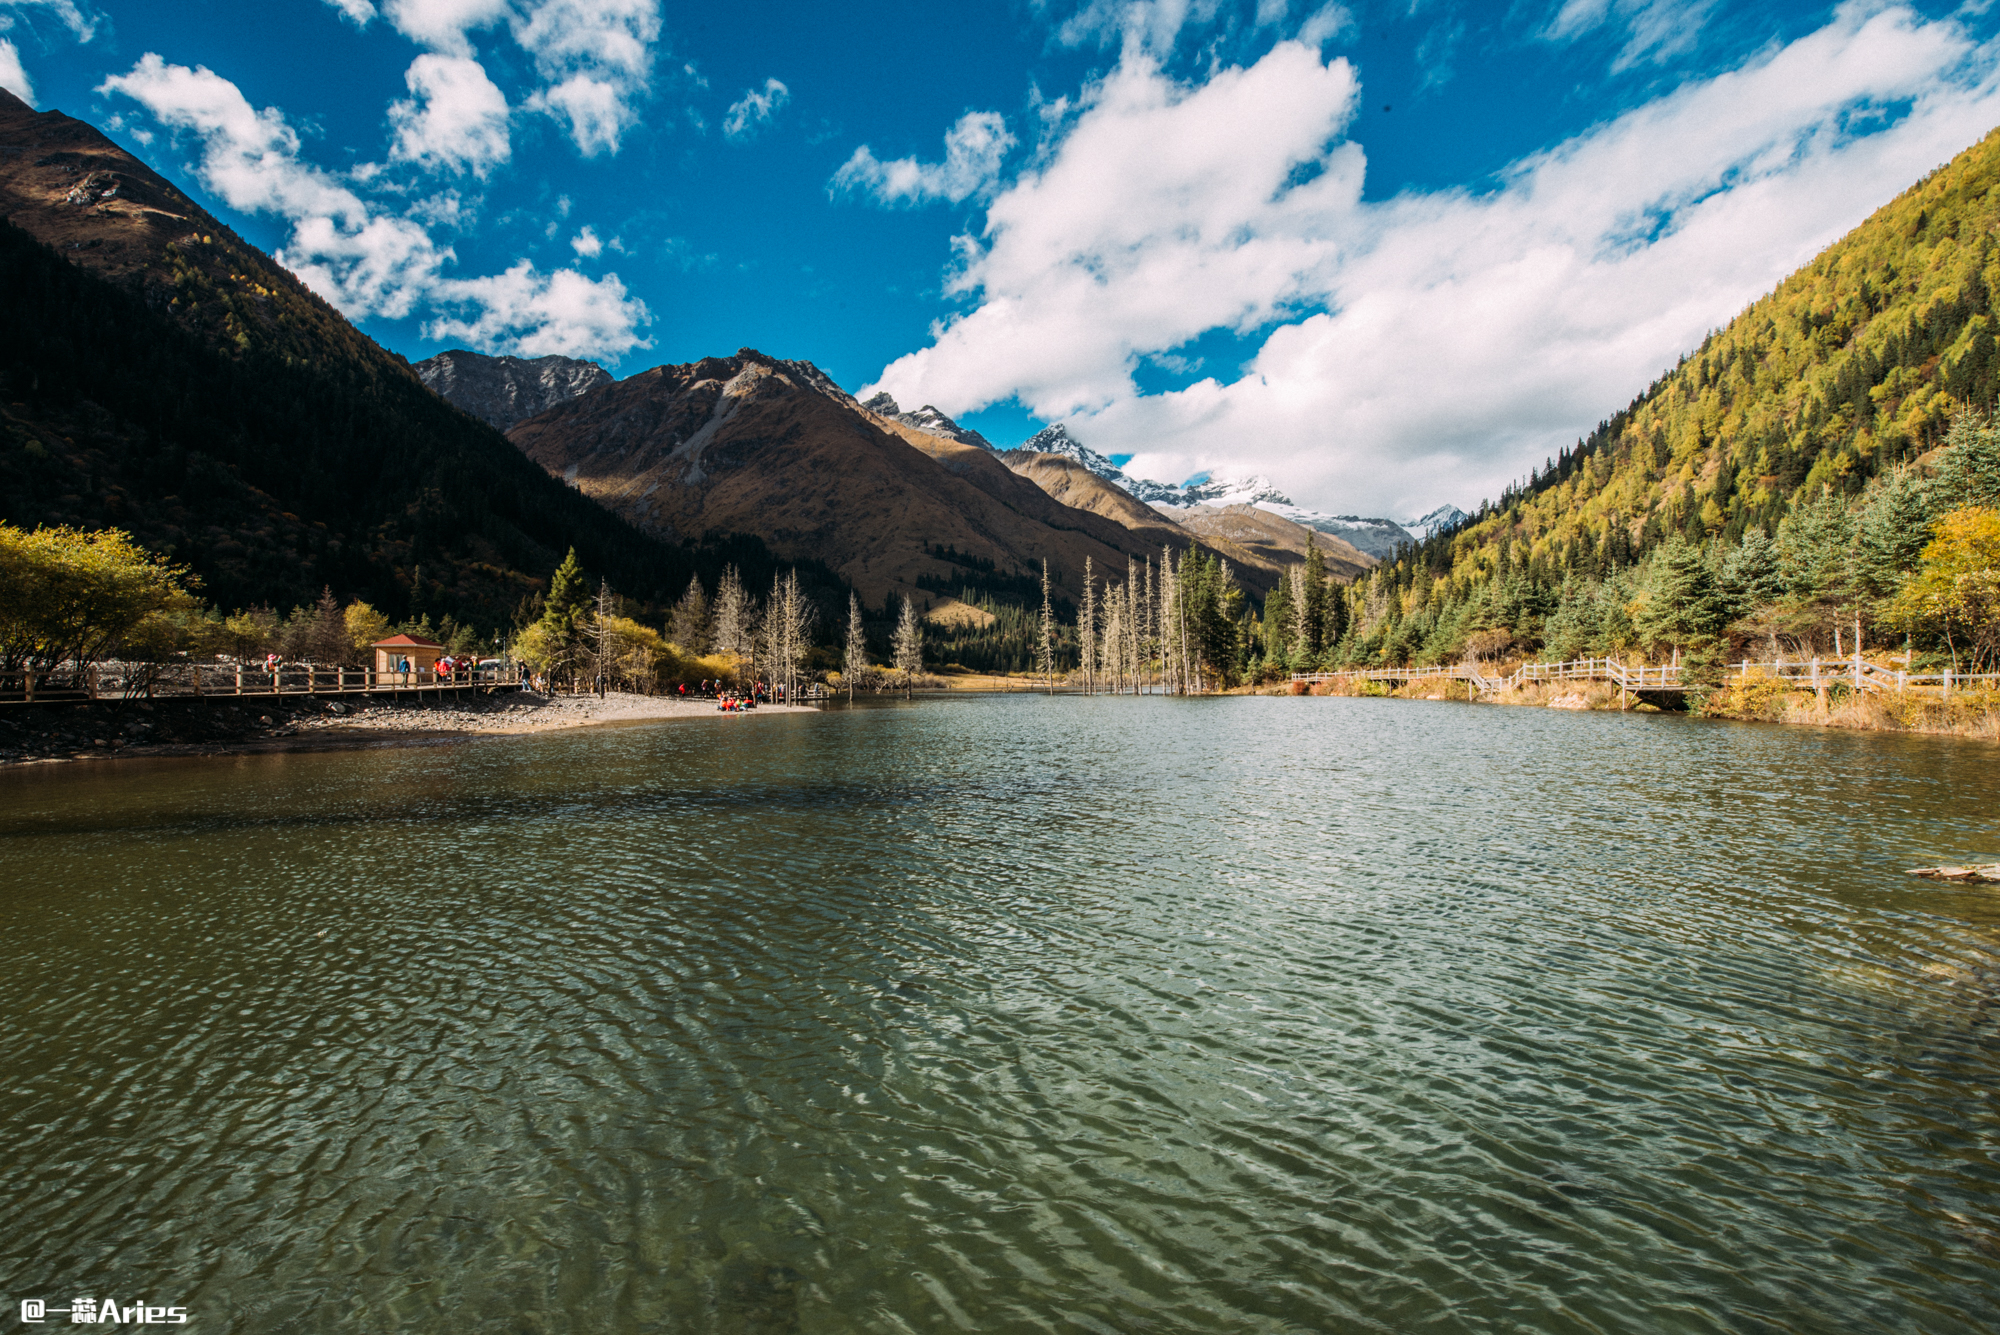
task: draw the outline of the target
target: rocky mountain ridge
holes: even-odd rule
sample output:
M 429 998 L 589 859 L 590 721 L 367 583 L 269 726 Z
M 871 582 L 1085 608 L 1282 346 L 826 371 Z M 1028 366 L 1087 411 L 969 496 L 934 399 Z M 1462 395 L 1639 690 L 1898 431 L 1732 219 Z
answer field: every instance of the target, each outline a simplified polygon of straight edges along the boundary
M 642 529 L 667 539 L 690 540 L 718 531 L 756 534 L 782 556 L 822 559 L 873 603 L 900 593 L 935 602 L 971 587 L 1025 601 L 1045 559 L 1062 596 L 1080 597 L 1086 559 L 1099 570 L 1122 569 L 1131 557 L 1159 554 L 1151 533 L 1142 537 L 1116 520 L 1065 505 L 1007 468 L 989 447 L 931 433 L 855 400 L 810 362 L 782 360 L 745 347 L 732 356 L 653 368 L 552 407 L 514 427 L 508 435 L 529 458 Z M 1246 569 L 1245 583 L 1268 588 L 1274 575 Z M 1169 545 L 1185 547 L 1196 540 L 1161 526 Z
M 933 405 L 925 405 L 914 411 L 903 413 L 892 396 L 885 392 L 879 392 L 860 406 L 880 416 L 889 418 L 927 434 L 998 453 L 989 441 L 981 434 L 961 426 Z
M 1058 422 L 1041 430 L 1017 448 L 1022 455 L 1052 455 L 1067 459 L 1174 520 L 1191 508 L 1205 506 L 1220 510 L 1245 505 L 1259 506 L 1296 525 L 1329 535 L 1376 561 L 1392 558 L 1400 547 L 1419 540 L 1467 518 L 1457 507 L 1446 505 L 1407 525 L 1383 518 L 1329 515 L 1299 507 L 1267 478 L 1257 475 L 1238 478 L 1207 477 L 1190 484 L 1176 485 L 1132 477 L 1107 457 L 1072 437 L 1064 423 Z
M 455 348 L 416 363 L 413 369 L 426 385 L 450 402 L 502 431 L 555 405 L 614 382 L 614 377 L 597 363 L 555 355 L 529 359 L 512 356 L 492 356 Z
M 1343 581 L 1354 580 L 1379 564 L 1379 559 L 1337 536 L 1292 522 L 1266 507 L 1249 503 L 1233 503 L 1223 506 L 1200 504 L 1175 511 L 1177 522 L 1183 529 L 1213 544 L 1230 543 L 1279 568 L 1303 563 L 1310 548 L 1319 548 L 1330 574 Z

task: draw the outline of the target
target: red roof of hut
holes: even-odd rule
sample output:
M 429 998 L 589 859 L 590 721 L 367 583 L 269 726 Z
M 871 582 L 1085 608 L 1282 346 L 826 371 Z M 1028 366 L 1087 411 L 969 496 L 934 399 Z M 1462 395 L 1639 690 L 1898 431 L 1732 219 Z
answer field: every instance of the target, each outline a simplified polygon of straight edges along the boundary
M 370 648 L 445 648 L 440 642 L 430 640 L 405 634 L 398 635 L 373 643 Z

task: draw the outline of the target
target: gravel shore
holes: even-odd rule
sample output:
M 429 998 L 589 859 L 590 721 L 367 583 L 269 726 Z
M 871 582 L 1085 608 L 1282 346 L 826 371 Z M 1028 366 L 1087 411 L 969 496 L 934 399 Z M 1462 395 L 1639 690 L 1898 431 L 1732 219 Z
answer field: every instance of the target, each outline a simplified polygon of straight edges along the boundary
M 721 712 L 712 700 L 613 693 L 604 698 L 505 691 L 453 700 L 437 698 L 418 704 L 392 697 L 218 697 L 205 701 L 182 699 L 23 706 L 0 713 L 0 768 L 113 757 L 243 754 L 423 743 L 463 737 L 523 734 L 617 722 L 681 718 L 736 719 L 770 713 L 811 712 L 811 706 L 764 705 L 748 715 Z

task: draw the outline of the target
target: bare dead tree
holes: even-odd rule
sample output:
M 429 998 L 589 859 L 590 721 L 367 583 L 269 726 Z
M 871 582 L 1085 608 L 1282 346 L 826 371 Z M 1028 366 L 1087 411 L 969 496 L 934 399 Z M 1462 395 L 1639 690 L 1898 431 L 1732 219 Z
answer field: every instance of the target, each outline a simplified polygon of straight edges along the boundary
M 743 658 L 751 657 L 754 646 L 750 623 L 751 608 L 737 568 L 732 564 L 725 568 L 719 583 L 713 607 L 713 649 L 715 653 Z
M 1045 689 L 1048 694 L 1053 694 L 1055 623 L 1051 599 L 1050 579 L 1047 562 L 1045 558 L 1042 564 L 1042 603 L 1039 626 L 1039 650 L 1040 664 L 1045 680 Z
M 899 621 L 892 644 L 895 669 L 904 675 L 906 700 L 910 698 L 913 676 L 922 669 L 922 633 L 910 597 L 905 594 Z
M 862 614 L 857 594 L 851 591 L 845 650 L 842 673 L 848 692 L 850 705 L 853 701 L 856 680 L 868 670 Z
M 606 696 L 611 665 L 610 658 L 611 621 L 615 613 L 611 592 L 607 580 L 601 579 L 599 592 L 595 603 L 596 641 L 596 676 L 597 692 L 602 699 Z
M 1087 555 L 1086 559 L 1083 598 L 1079 614 L 1078 637 L 1081 669 L 1083 673 L 1086 694 L 1094 694 L 1098 652 L 1097 637 L 1097 610 L 1093 559 Z

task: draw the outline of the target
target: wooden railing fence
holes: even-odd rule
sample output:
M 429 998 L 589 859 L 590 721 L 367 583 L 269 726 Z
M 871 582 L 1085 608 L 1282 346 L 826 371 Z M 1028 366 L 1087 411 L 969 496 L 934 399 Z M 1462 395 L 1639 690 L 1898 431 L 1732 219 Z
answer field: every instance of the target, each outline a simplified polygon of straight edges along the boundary
M 494 687 L 515 688 L 525 683 L 524 669 L 516 665 L 461 670 L 452 674 L 418 670 L 381 672 L 357 667 L 285 664 L 271 670 L 261 664 L 207 663 L 162 664 L 112 662 L 75 665 L 60 673 L 0 672 L 0 704 L 134 699 L 299 696 L 329 696 L 407 692 L 430 693 Z
M 1421 668 L 1359 668 L 1327 673 L 1292 674 L 1292 682 L 1401 682 L 1465 680 L 1483 693 L 1534 683 L 1601 681 L 1631 693 L 1677 693 L 1698 687 L 1683 680 L 1680 666 L 1628 665 L 1607 656 L 1554 663 L 1525 663 L 1510 674 L 1487 676 L 1477 663 Z M 1885 669 L 1858 656 L 1848 659 L 1809 658 L 1730 664 L 1724 682 L 1740 684 L 1758 674 L 1819 691 L 1841 684 L 1855 691 L 1882 694 L 1932 691 L 1947 699 L 1955 690 L 2000 688 L 2000 674 L 1922 673 Z

